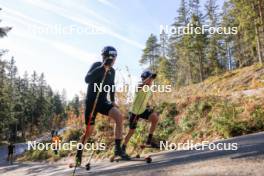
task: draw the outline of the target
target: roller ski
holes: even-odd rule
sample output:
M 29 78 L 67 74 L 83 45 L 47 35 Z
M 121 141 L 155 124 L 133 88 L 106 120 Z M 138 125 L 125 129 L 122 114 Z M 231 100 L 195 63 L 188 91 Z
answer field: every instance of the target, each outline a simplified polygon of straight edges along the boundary
M 142 158 L 139 157 L 139 159 L 137 156 L 133 157 L 131 157 L 128 159 L 123 158 L 119 156 L 113 156 L 110 158 L 110 162 L 119 162 L 123 161 L 127 162 L 134 161 L 143 161 L 147 163 L 151 163 L 152 161 L 152 160 L 151 156 L 149 156 Z
M 141 143 L 140 148 L 144 148 L 142 149 L 147 148 L 159 149 L 160 147 L 159 143 L 158 143 L 151 141 L 152 142 L 148 142 L 144 144 L 142 144 Z
M 128 156 L 123 149 L 120 151 L 115 151 L 115 155 L 110 158 L 110 162 L 116 162 L 127 161 L 125 162 L 134 161 L 145 161 L 146 163 L 150 163 L 152 162 L 152 158 L 149 156 L 144 158 L 136 157 L 138 156 L 132 157 Z

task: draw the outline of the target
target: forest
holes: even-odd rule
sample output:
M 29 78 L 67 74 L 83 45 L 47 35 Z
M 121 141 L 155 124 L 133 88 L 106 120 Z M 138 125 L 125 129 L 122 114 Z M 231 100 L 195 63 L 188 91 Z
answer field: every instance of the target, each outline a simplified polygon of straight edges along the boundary
M 140 63 L 159 73 L 159 82 L 172 84 L 178 86 L 188 85 L 201 82 L 211 76 L 218 75 L 234 69 L 245 67 L 256 63 L 263 64 L 264 56 L 264 4 L 263 0 L 226 0 L 222 8 L 217 5 L 217 1 L 209 0 L 202 6 L 199 0 L 181 0 L 181 4 L 178 10 L 178 14 L 172 22 L 172 26 L 176 29 L 180 27 L 185 27 L 189 25 L 196 27 L 208 26 L 216 28 L 237 28 L 236 34 L 222 34 L 205 32 L 202 34 L 193 33 L 185 35 L 180 35 L 174 34 L 170 35 L 163 30 L 159 35 L 151 34 L 147 40 Z

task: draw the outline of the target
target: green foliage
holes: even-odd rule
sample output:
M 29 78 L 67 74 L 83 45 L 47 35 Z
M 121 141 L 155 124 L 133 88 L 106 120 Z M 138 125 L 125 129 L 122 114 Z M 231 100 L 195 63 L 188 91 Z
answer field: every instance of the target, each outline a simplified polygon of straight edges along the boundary
M 263 131 L 264 129 L 264 109 L 260 107 L 257 107 L 251 114 L 251 120 L 249 124 L 248 122 L 248 127 L 251 131 L 255 132 L 253 131 Z
M 148 64 L 149 62 L 149 69 L 151 69 L 153 71 L 157 71 L 158 61 L 159 56 L 160 52 L 159 49 L 160 45 L 157 43 L 158 41 L 156 36 L 152 34 L 151 34 L 147 40 L 146 42 L 146 46 L 144 50 L 143 49 L 143 54 L 141 59 L 140 62 L 142 64 Z
M 60 149 L 58 153 L 60 158 L 65 157 L 67 157 L 69 155 L 69 151 L 67 150 L 65 150 L 61 149 L 61 151 Z
M 158 139 L 159 140 L 164 140 L 168 139 L 173 132 L 177 127 L 175 123 L 175 117 L 178 113 L 177 108 L 175 103 L 168 103 L 164 102 L 157 108 L 157 112 L 160 113 L 160 120 L 157 129 L 156 136 Z
M 22 160 L 33 161 L 48 161 L 46 160 L 56 161 L 63 157 L 69 156 L 68 155 L 68 151 L 60 150 L 59 149 L 58 154 L 54 154 L 56 153 L 52 150 L 51 149 L 47 150 L 30 150 L 24 153 L 23 157 L 19 158 Z
M 239 108 L 234 105 L 230 103 L 225 102 L 221 102 L 223 103 L 218 105 L 220 109 L 220 113 L 215 116 L 213 120 L 213 126 L 217 131 L 219 133 L 225 138 L 227 138 L 244 134 L 246 130 L 246 127 L 244 123 L 237 120 L 238 115 L 241 110 L 239 110 Z
M 26 71 L 23 77 L 17 76 L 17 69 L 14 58 L 9 61 L 2 61 L 0 58 L 0 75 L 1 79 L 0 90 L 0 113 L 1 117 L 0 122 L 0 133 L 2 138 L 8 140 L 18 141 L 19 139 L 23 139 L 27 138 L 26 133 L 30 134 L 29 138 L 33 135 L 37 135 L 52 128 L 56 128 L 58 129 L 63 121 L 63 117 L 65 113 L 65 106 L 66 106 L 62 100 L 62 96 L 58 93 L 54 94 L 50 86 L 46 84 L 44 74 L 39 75 L 34 71 L 30 78 Z M 21 136 L 17 137 L 18 133 L 22 134 Z M 53 119 L 56 119 L 57 123 L 52 123 L 56 120 Z
M 146 128 L 146 124 L 142 124 L 147 122 L 144 122 L 142 123 L 137 126 L 136 133 L 134 135 L 134 140 L 131 141 L 131 142 L 135 147 L 137 144 L 144 143 L 145 140 L 148 133 L 148 128 Z
M 0 117 L 0 140 L 7 140 L 16 141 L 27 138 L 26 133 L 29 133 L 29 139 L 33 135 L 37 135 L 52 128 L 59 128 L 59 127 L 63 121 L 62 118 L 65 114 L 64 110 L 66 105 L 63 101 L 63 97 L 58 93 L 54 94 L 52 89 L 46 82 L 45 77 L 43 73 L 39 75 L 34 71 L 30 77 L 26 71 L 23 77 L 19 76 L 14 57 L 9 60 L 2 60 L 1 58 L 7 51 L 0 48 Z M 7 27 L 0 27 L 0 38 L 7 36 L 7 33 L 13 28 Z M 56 118 L 59 123 L 53 125 L 53 119 Z M 21 134 L 21 137 L 16 135 Z
M 156 134 L 157 134 L 156 137 L 159 140 L 167 140 L 175 129 L 176 129 L 175 122 L 174 118 L 167 118 L 163 119 L 163 120 L 159 122 Z
M 157 106 L 157 111 L 160 115 L 160 120 L 158 125 L 156 135 L 157 133 L 157 138 L 160 140 L 165 140 L 169 138 L 171 133 L 177 128 L 177 125 L 175 123 L 175 117 L 178 113 L 175 103 L 170 103 L 162 102 L 158 108 Z
M 201 7 L 201 3 L 196 0 L 190 1 L 182 0 L 178 10 L 178 14 L 171 27 L 175 27 L 177 32 L 170 35 L 161 30 L 160 41 L 158 41 L 154 34 L 151 34 L 146 43 L 140 63 L 149 66 L 149 68 L 159 72 L 158 83 L 167 83 L 175 85 L 186 85 L 201 82 L 212 75 L 216 75 L 240 67 L 251 65 L 257 63 L 263 64 L 264 58 L 264 31 L 263 8 L 262 1 L 258 0 L 243 1 L 237 0 L 229 0 L 225 2 L 221 12 L 215 0 L 207 0 L 205 3 L 205 11 L 200 11 Z M 190 34 L 183 34 L 183 30 L 179 32 L 177 29 L 192 25 L 192 29 L 199 28 L 203 25 L 209 26 L 212 28 L 223 28 L 226 34 L 211 33 L 207 31 L 202 34 L 195 32 L 191 33 L 190 28 L 184 31 Z
M 163 115 L 166 116 L 173 117 L 177 115 L 178 113 L 176 106 L 176 104 L 175 103 L 161 102 L 163 103 L 159 103 L 161 104 L 155 108 L 155 112 L 159 113 L 160 114 L 166 113 Z
M 184 132 L 188 132 L 192 131 L 197 123 L 197 119 L 195 118 L 190 118 L 187 116 L 186 116 L 182 118 L 179 125 L 183 133 Z
M 209 114 L 212 108 L 210 101 L 206 100 L 203 100 L 195 102 L 187 108 L 185 116 L 182 117 L 179 123 L 180 129 L 181 127 L 182 132 L 191 132 L 197 125 L 202 118 L 209 118 L 208 114 Z M 212 99 L 211 101 L 213 101 Z
M 64 142 L 77 141 L 79 141 L 80 137 L 82 134 L 82 130 L 80 129 L 71 128 L 71 129 L 65 131 L 63 135 L 62 136 Z
M 9 27 L 0 27 L 0 38 L 7 36 L 7 33 L 13 28 Z M 0 7 L 0 12 L 2 10 Z M 1 58 L 1 53 L 0 56 Z M 0 21 L 1 23 L 1 19 Z
M 243 111 L 243 108 L 241 108 L 236 104 L 231 103 L 225 100 L 210 98 L 205 98 L 207 99 L 202 99 L 195 102 L 188 106 L 184 114 L 181 118 L 179 122 L 179 126 L 181 130 L 180 133 L 191 133 L 193 138 L 199 138 L 205 135 L 210 135 L 210 133 L 215 132 L 224 137 L 225 138 L 241 135 L 253 132 L 262 130 L 264 121 L 263 116 L 263 110 L 257 108 L 252 114 L 252 119 L 248 122 L 239 120 L 239 117 Z
M 172 66 L 172 65 L 169 61 L 168 59 L 164 58 L 160 58 L 159 65 L 158 69 L 157 67 L 158 77 L 158 82 L 161 84 L 168 84 L 172 83 L 171 76 L 171 75 L 175 73 L 171 72 L 173 71 Z

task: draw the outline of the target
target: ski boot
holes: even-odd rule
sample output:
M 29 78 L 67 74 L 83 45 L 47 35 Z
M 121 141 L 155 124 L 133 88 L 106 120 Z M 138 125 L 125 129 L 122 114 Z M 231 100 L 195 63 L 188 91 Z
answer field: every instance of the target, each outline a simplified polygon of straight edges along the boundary
M 129 155 L 127 154 L 125 150 L 126 150 L 126 147 L 124 146 L 121 147 L 123 148 L 119 147 L 121 148 L 116 148 L 114 154 L 115 157 L 119 157 L 123 160 L 130 160 L 131 159 Z
M 148 142 L 144 145 L 149 148 L 153 148 L 157 149 L 160 148 L 160 145 L 157 143 L 153 141 L 149 141 L 151 142 Z

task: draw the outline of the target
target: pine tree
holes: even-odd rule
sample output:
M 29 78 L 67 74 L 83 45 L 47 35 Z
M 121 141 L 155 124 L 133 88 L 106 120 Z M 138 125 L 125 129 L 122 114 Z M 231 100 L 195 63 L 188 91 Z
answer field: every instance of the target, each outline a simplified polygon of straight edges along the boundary
M 160 45 L 158 43 L 157 37 L 155 35 L 151 34 L 149 38 L 147 40 L 145 49 L 143 50 L 143 54 L 141 59 L 140 62 L 143 65 L 147 64 L 150 66 L 147 68 L 155 72 L 157 69 L 157 65 L 159 62 L 160 47 Z
M 158 83 L 161 84 L 167 85 L 172 83 L 172 74 L 174 73 L 170 72 L 173 70 L 171 68 L 172 66 L 169 60 L 166 58 L 161 57 L 160 60 L 158 70 L 157 69 L 158 75 Z
M 228 4 L 232 6 L 226 15 L 230 16 L 234 18 L 237 24 L 238 28 L 238 33 L 233 41 L 234 51 L 234 57 L 237 63 L 238 67 L 242 67 L 245 66 L 250 65 L 256 62 L 263 63 L 263 41 L 260 36 L 263 36 L 263 29 L 262 16 L 263 8 L 261 4 L 258 4 L 262 1 L 254 0 L 242 1 L 238 0 L 230 0 Z
M 167 35 L 163 29 L 160 35 L 160 45 L 161 55 L 164 59 L 168 54 L 168 33 Z
M 7 95 L 8 93 L 9 100 L 7 103 L 7 104 L 9 111 L 8 113 L 9 117 L 9 127 L 11 130 L 10 136 L 10 140 L 15 141 L 16 141 L 17 131 L 17 123 L 18 125 L 17 113 L 15 107 L 16 107 L 18 102 L 17 99 L 17 89 L 16 84 L 17 68 L 15 65 L 15 61 L 13 57 L 12 57 L 10 61 L 11 62 L 8 62 L 6 66 L 7 72 L 7 78 L 8 82 L 7 87 L 8 85 L 8 90 Z
M 170 55 L 172 58 L 172 62 L 170 63 L 174 63 L 175 73 L 174 82 L 181 85 L 184 84 L 189 84 L 193 82 L 193 74 L 192 70 L 193 66 L 189 52 L 190 35 L 183 35 L 181 30 L 179 31 L 180 33 L 173 34 L 170 38 Z M 185 0 L 181 0 L 181 5 L 178 11 L 178 15 L 175 19 L 175 22 L 171 25 L 173 26 L 177 29 L 179 29 L 185 27 L 189 24 L 189 9 Z
M 9 27 L 0 27 L 0 38 L 7 36 L 7 33 L 13 28 Z M 0 7 L 0 12 L 2 10 Z M 1 23 L 1 19 L 0 21 Z
M 208 34 L 208 45 L 206 51 L 206 56 L 208 60 L 208 64 L 206 70 L 206 75 L 210 76 L 211 75 L 218 74 L 220 73 L 222 69 L 221 63 L 221 56 L 220 54 L 223 49 L 222 50 L 222 46 L 220 42 L 220 38 L 221 38 L 220 34 L 215 33 L 213 34 Z M 212 27 L 216 28 L 220 26 L 218 16 L 219 16 L 218 11 L 218 6 L 217 6 L 215 1 L 213 0 L 208 0 L 205 6 L 207 14 L 206 13 L 207 19 L 207 23 L 208 23 L 210 27 Z

